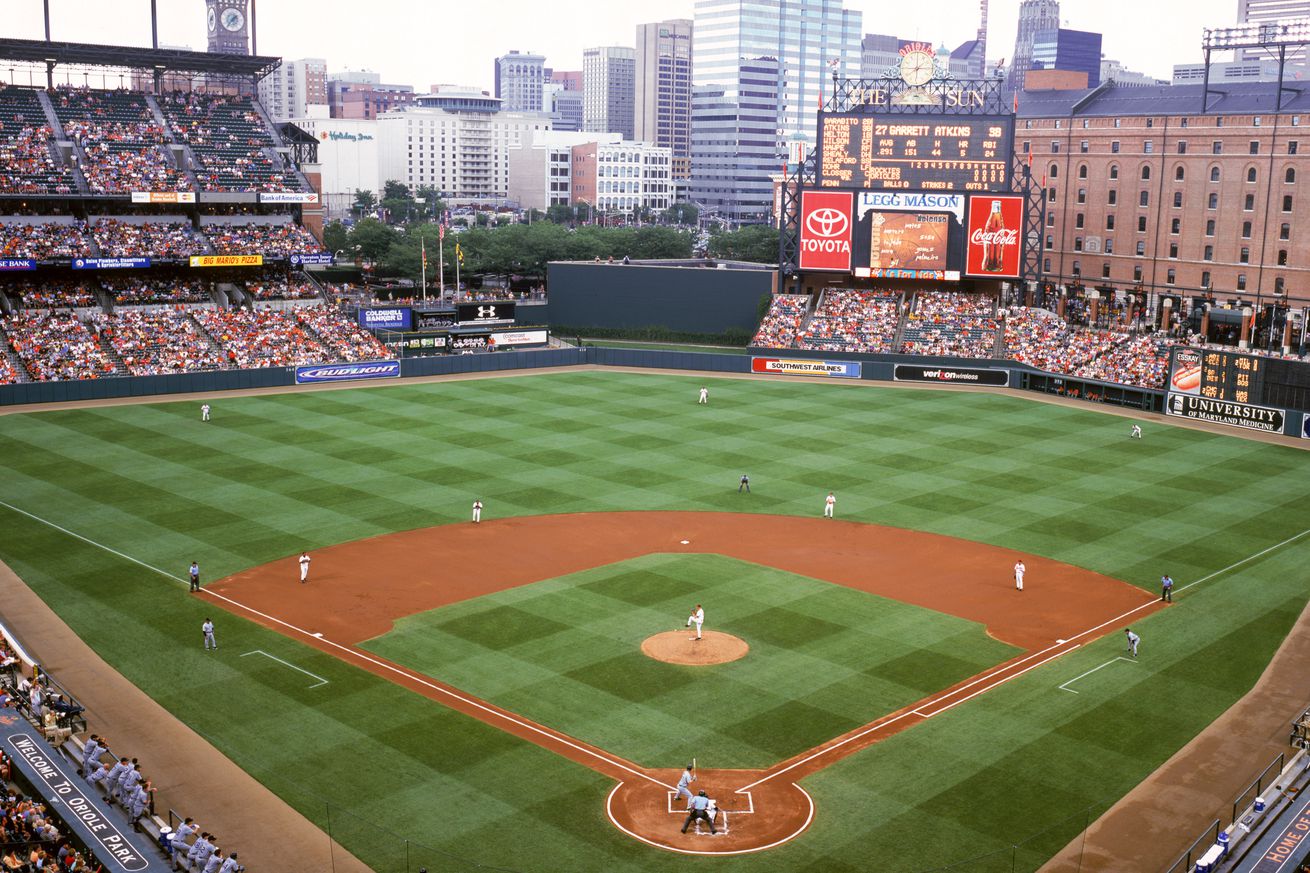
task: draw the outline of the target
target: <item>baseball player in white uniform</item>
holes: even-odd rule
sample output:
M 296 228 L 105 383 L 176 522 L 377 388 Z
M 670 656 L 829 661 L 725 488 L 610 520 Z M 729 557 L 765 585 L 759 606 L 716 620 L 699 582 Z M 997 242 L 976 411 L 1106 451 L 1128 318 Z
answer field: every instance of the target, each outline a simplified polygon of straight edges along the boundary
M 202 625 L 202 630 L 204 638 L 204 647 L 206 651 L 212 649 L 216 650 L 217 646 L 214 631 L 214 625 L 211 619 L 207 618 Z
M 696 631 L 696 636 L 690 639 L 699 640 L 702 638 L 702 627 L 704 620 L 704 611 L 701 605 L 697 603 L 687 620 L 687 627 L 691 627 L 694 623 Z
M 835 496 L 833 492 L 830 492 L 825 500 L 824 517 L 829 518 L 834 518 L 835 502 Z
M 307 582 L 311 559 L 307 552 L 302 552 L 298 560 L 300 569 L 300 582 L 303 584 Z
M 210 407 L 207 403 L 202 405 L 201 409 L 202 413 L 202 421 L 206 422 L 210 420 Z
M 687 811 L 690 811 L 693 799 L 693 795 L 689 787 L 690 783 L 696 781 L 696 777 L 692 765 L 689 764 L 681 776 L 677 785 L 675 798 L 686 797 Z
M 1024 563 L 1021 559 L 1014 565 L 1014 576 L 1016 589 L 1020 591 L 1024 590 L 1024 577 L 1026 570 Z
M 1133 424 L 1130 434 L 1130 438 L 1142 439 L 1142 430 L 1139 424 Z
M 1130 628 L 1126 628 L 1125 630 L 1128 653 L 1135 659 L 1138 657 L 1138 648 L 1140 641 L 1140 636 L 1134 632 Z
M 475 500 L 472 507 L 472 521 L 476 523 L 480 522 L 480 518 L 483 505 L 480 500 Z
M 698 404 L 708 404 L 708 387 L 700 387 L 699 393 Z

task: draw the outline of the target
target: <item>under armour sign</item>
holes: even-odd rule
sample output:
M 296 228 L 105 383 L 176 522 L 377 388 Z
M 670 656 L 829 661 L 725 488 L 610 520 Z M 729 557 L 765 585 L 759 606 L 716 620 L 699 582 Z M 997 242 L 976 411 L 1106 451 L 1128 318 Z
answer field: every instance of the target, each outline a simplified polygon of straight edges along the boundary
M 515 317 L 515 303 L 511 301 L 498 301 L 489 303 L 461 303 L 456 306 L 456 324 L 503 322 L 513 323 Z
M 851 268 L 852 194 L 848 192 L 831 192 L 803 191 L 801 197 L 801 222 L 799 268 L 803 270 L 827 270 L 849 272 Z

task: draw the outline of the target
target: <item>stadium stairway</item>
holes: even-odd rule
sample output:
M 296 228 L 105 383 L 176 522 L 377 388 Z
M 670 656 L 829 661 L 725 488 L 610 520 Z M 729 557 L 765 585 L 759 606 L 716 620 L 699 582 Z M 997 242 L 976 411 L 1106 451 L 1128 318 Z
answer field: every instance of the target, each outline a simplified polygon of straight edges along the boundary
M 279 132 L 278 126 L 274 123 L 259 99 L 252 97 L 251 104 L 261 119 L 267 133 L 276 147 L 263 149 L 264 153 L 272 159 L 275 166 L 285 167 L 286 174 L 295 178 L 300 186 L 299 190 L 309 192 L 315 190 L 297 166 L 291 160 L 290 151 Z
M 71 174 L 79 193 L 83 195 L 91 195 L 90 188 L 82 174 L 81 167 L 86 163 L 86 155 L 79 147 L 69 139 L 46 91 L 38 89 L 34 91 L 52 133 L 49 149 L 52 156 L 57 164 L 71 169 Z
M 144 99 L 154 121 L 159 125 L 168 143 L 162 147 L 175 167 L 190 181 L 196 191 L 202 190 L 195 172 L 195 158 L 186 144 L 178 142 L 163 112 L 152 94 L 146 93 Z
M 186 313 L 186 318 L 195 329 L 200 337 L 205 340 L 209 348 L 215 352 L 222 360 L 227 361 L 227 352 L 219 342 L 208 332 L 200 321 L 195 316 L 193 311 L 189 310 Z
M 22 383 L 32 381 L 29 373 L 20 356 L 15 352 L 9 337 L 4 328 L 0 326 L 0 346 L 4 355 L 17 377 L 17 382 Z
M 902 348 L 909 313 L 915 302 L 915 295 L 911 293 L 908 297 L 903 293 L 899 304 L 897 325 L 894 334 L 891 349 L 896 350 Z

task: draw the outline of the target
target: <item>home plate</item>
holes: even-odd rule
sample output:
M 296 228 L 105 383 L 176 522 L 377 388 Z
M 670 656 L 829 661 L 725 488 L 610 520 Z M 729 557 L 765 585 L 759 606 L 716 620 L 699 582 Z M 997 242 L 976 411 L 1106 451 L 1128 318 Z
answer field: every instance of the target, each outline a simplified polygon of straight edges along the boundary
M 685 540 L 680 540 L 681 544 L 685 545 L 689 544 L 689 540 L 683 539 Z

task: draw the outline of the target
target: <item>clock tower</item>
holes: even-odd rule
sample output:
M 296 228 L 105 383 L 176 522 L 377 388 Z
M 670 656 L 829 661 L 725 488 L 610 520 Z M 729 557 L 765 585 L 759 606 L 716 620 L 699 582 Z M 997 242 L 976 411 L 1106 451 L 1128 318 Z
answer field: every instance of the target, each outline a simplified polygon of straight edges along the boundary
M 248 0 L 206 0 L 207 51 L 211 53 L 249 55 L 249 31 Z

